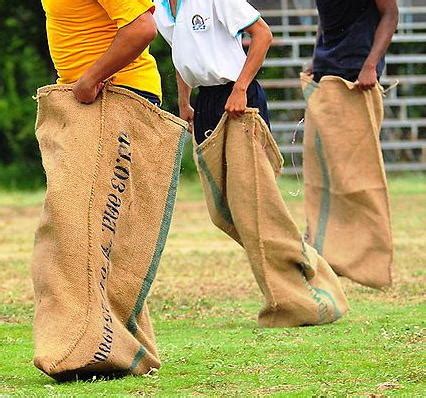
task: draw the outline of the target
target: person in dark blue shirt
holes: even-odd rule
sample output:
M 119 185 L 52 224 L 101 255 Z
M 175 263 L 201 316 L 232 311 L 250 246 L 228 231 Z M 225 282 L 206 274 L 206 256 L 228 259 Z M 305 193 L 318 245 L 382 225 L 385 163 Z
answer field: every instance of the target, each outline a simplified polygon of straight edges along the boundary
M 338 76 L 356 83 L 363 90 L 371 89 L 376 84 L 382 73 L 385 65 L 384 56 L 391 42 L 392 37 L 397 27 L 398 19 L 398 9 L 396 0 L 316 0 L 319 17 L 319 23 L 316 47 L 314 51 L 313 65 L 304 71 L 314 75 L 314 81 L 319 82 L 322 77 L 327 75 Z

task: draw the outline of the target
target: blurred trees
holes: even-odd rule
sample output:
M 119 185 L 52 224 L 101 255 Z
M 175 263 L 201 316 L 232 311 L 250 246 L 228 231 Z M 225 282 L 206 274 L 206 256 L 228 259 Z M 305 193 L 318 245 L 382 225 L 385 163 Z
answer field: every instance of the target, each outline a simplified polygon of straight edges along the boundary
M 47 46 L 45 38 L 44 15 L 39 1 L 14 0 L 13 5 L 5 0 L 0 0 L 0 57 L 0 163 L 7 164 L 13 162 L 27 163 L 38 159 L 38 149 L 34 137 L 35 103 L 32 97 L 37 87 L 51 81 L 52 75 Z
M 49 54 L 45 28 L 45 17 L 40 0 L 15 0 L 12 4 L 6 0 L 0 0 L 0 152 L 0 165 L 6 165 L 15 164 L 26 171 L 33 168 L 33 174 L 41 173 L 38 147 L 34 134 L 34 127 L 36 111 L 36 103 L 32 98 L 38 87 L 55 82 L 56 76 Z M 171 59 L 169 46 L 159 37 L 152 45 L 152 52 L 157 59 L 163 82 L 164 96 L 164 108 L 173 112 L 177 112 L 176 99 L 175 74 Z
M 0 170 L 13 169 L 13 177 L 19 179 L 23 174 L 25 179 L 40 181 L 43 175 L 39 158 L 39 152 L 34 133 L 36 103 L 32 98 L 39 86 L 54 83 L 56 76 L 49 54 L 45 29 L 45 17 L 40 0 L 16 0 L 11 3 L 6 0 L 0 0 L 0 166 Z M 163 108 L 176 114 L 177 108 L 175 73 L 172 63 L 169 47 L 160 36 L 151 46 L 151 51 L 156 58 L 162 78 L 163 90 Z M 424 53 L 424 43 L 403 46 L 398 43 L 393 43 L 393 53 Z M 191 148 L 189 144 L 186 148 L 183 164 L 183 174 L 194 174 L 195 170 L 191 157 Z M 283 78 L 283 71 L 278 68 L 266 68 L 260 74 L 260 78 Z M 426 74 L 426 65 L 412 65 L 411 74 Z M 277 89 L 271 99 L 280 99 L 284 95 L 291 94 L 292 98 L 296 96 L 294 88 L 293 93 Z M 424 95 L 425 85 L 417 85 L 409 95 Z M 401 64 L 396 66 L 390 73 L 396 75 L 404 72 L 408 65 Z M 285 56 L 281 47 L 274 47 L 269 53 L 274 57 Z M 260 1 L 254 3 L 276 7 L 276 0 Z M 424 107 L 416 107 L 414 117 L 424 117 Z M 0 186 L 5 184 L 3 178 L 10 179 L 7 173 L 0 172 Z M 293 77 L 297 78 L 298 70 L 295 70 Z M 308 54 L 312 51 L 308 48 Z

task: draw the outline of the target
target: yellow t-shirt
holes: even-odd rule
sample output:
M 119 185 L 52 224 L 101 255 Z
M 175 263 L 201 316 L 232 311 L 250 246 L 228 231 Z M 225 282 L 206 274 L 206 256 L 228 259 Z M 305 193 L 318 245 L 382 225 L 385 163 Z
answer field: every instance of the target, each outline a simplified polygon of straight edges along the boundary
M 150 0 L 42 0 L 42 4 L 46 14 L 46 25 L 50 52 L 59 77 L 58 84 L 68 84 L 77 81 L 88 68 L 104 54 L 111 44 L 119 28 L 128 24 L 147 11 L 154 9 L 154 3 Z M 161 82 L 155 59 L 149 52 L 148 47 L 139 57 L 112 77 L 112 84 L 128 86 L 155 94 L 161 98 Z

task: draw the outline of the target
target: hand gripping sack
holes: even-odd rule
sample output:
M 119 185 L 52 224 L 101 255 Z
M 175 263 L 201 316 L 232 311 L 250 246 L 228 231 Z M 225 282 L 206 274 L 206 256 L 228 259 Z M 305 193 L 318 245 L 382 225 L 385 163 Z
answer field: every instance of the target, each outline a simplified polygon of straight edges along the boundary
M 305 117 L 304 150 L 305 208 L 308 226 L 308 240 L 328 261 L 336 273 L 367 286 L 378 288 L 390 285 L 393 250 L 389 200 L 384 165 L 379 138 L 383 116 L 383 94 L 379 84 L 369 91 L 361 91 L 352 83 L 335 76 L 325 76 L 318 85 L 308 76 L 302 73 L 301 78 L 302 86 L 307 105 Z
M 252 269 L 266 302 L 259 315 L 259 325 L 267 327 L 285 327 L 322 324 L 335 321 L 347 311 L 347 302 L 337 277 L 324 259 L 318 255 L 316 251 L 303 241 L 302 237 L 287 209 L 276 182 L 282 166 L 282 158 L 267 126 L 258 114 L 257 110 L 250 109 L 239 119 L 232 119 L 224 115 L 212 135 L 199 146 L 195 146 L 194 153 L 208 208 L 213 223 L 244 247 L 248 255 Z
M 174 204 L 184 138 L 185 123 L 125 89 L 109 86 L 94 104 L 84 105 L 77 103 L 69 86 L 53 85 L 38 89 L 38 114 L 36 130 L 47 180 L 47 190 L 39 227 L 36 233 L 32 270 L 35 298 L 34 336 L 35 340 L 35 365 L 49 375 L 59 380 L 101 375 L 143 374 L 160 365 L 145 299 L 155 276 L 168 231 Z

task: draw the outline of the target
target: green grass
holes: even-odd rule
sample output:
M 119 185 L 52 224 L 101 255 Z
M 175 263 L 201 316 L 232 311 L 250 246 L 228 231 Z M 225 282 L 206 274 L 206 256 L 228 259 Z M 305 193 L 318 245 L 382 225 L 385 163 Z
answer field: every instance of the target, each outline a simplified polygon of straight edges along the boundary
M 425 342 L 424 323 L 426 312 L 423 295 L 425 286 L 426 242 L 424 238 L 426 215 L 426 178 L 421 174 L 396 176 L 390 179 L 396 258 L 395 284 L 392 288 L 382 291 L 365 288 L 344 280 L 344 286 L 351 304 L 351 312 L 336 324 L 317 327 L 267 330 L 257 327 L 256 316 L 261 304 L 261 298 L 243 250 L 210 224 L 202 198 L 201 188 L 197 181 L 186 180 L 181 184 L 178 203 L 168 243 L 150 299 L 150 305 L 163 365 L 158 373 L 145 377 L 129 377 L 117 380 L 59 384 L 38 372 L 32 365 L 31 319 L 32 315 L 32 291 L 29 273 L 33 234 L 38 221 L 43 192 L 0 192 L 0 333 L 0 396 L 8 395 L 25 397 L 62 396 L 124 396 L 269 396 L 380 397 L 384 396 L 421 397 L 425 395 Z M 297 222 L 302 226 L 304 221 L 302 195 L 294 197 L 287 192 L 297 191 L 297 183 L 293 178 L 280 179 L 282 191 Z
M 7 325 L 3 327 L 1 344 L 5 348 L 0 356 L 5 393 L 16 393 L 22 396 L 56 394 L 102 394 L 106 396 L 140 394 L 168 396 L 193 394 L 239 396 L 257 396 L 273 393 L 295 393 L 305 396 L 324 394 L 328 396 L 359 393 L 387 392 L 390 396 L 402 393 L 421 396 L 421 352 L 417 349 L 421 338 L 421 330 L 416 324 L 421 314 L 420 307 L 416 305 L 400 306 L 354 302 L 351 317 L 332 326 L 298 329 L 266 330 L 258 329 L 249 315 L 255 313 L 257 306 L 256 302 L 246 301 L 241 307 L 229 302 L 220 304 L 217 308 L 203 309 L 201 314 L 191 309 L 177 308 L 155 317 L 158 341 L 161 348 L 164 365 L 158 374 L 153 377 L 131 378 L 106 382 L 56 384 L 32 369 L 29 359 L 31 355 L 30 328 L 26 325 Z

